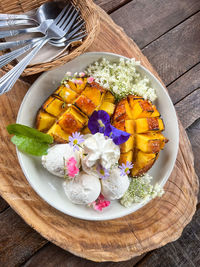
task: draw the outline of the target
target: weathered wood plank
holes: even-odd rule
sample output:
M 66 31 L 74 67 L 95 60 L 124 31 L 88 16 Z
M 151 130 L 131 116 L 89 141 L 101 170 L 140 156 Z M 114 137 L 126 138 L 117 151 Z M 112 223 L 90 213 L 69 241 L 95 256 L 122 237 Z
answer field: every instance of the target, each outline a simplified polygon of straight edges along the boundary
M 118 1 L 114 0 L 95 0 L 93 1 L 108 13 L 110 13 L 122 6 L 131 1 L 132 0 L 116 0 Z
M 38 266 L 47 267 L 63 266 L 76 267 L 85 267 L 83 266 L 92 267 L 122 267 L 126 266 L 127 267 L 131 267 L 135 265 L 138 261 L 140 261 L 143 256 L 136 257 L 128 261 L 118 262 L 119 263 L 108 262 L 104 262 L 100 263 L 94 262 L 75 256 L 68 252 L 50 243 L 49 244 L 45 246 L 41 249 L 31 258 L 22 266 L 25 267 L 36 267 L 34 266 L 40 267 Z
M 200 156 L 200 118 L 194 122 L 187 130 L 187 133 L 189 138 L 192 145 L 192 147 L 194 155 L 194 163 L 196 172 L 200 180 L 200 166 L 199 162 Z M 200 198 L 200 193 L 199 196 Z
M 175 104 L 182 99 L 191 93 L 198 88 L 200 88 L 200 64 L 197 64 L 197 65 L 183 75 L 168 86 L 168 90 L 171 98 L 174 104 Z
M 198 30 L 200 27 L 200 12 L 199 12 L 193 16 L 170 31 L 157 40 L 152 43 L 143 49 L 143 53 L 145 54 L 156 69 L 164 82 L 167 86 L 181 75 L 190 69 L 199 62 L 200 54 L 199 43 L 200 45 L 200 35 Z
M 47 241 L 42 237 L 34 230 L 29 226 L 10 208 L 0 214 L 0 266 L 18 266 L 30 257 L 36 251 L 44 245 Z
M 1 197 L 0 198 L 0 214 L 2 212 L 9 207 L 8 203 Z
M 152 252 L 145 257 L 137 266 L 138 267 L 167 267 L 175 266 L 180 267 L 195 267 L 200 266 L 200 210 L 198 210 L 195 215 L 192 221 L 184 230 L 182 235 L 180 239 L 175 242 L 168 244 L 165 246 Z
M 178 24 L 183 21 L 196 12 L 200 10 L 200 1 L 192 0 L 156 0 L 152 1 L 140 0 L 138 1 L 134 0 L 112 13 L 111 16 L 116 23 L 122 27 L 123 27 L 128 36 L 129 36 L 142 48 Z
M 187 128 L 199 118 L 200 118 L 200 88 L 198 88 L 192 93 L 186 97 L 181 101 L 176 104 L 175 107 L 179 117 L 185 129 L 186 128 Z

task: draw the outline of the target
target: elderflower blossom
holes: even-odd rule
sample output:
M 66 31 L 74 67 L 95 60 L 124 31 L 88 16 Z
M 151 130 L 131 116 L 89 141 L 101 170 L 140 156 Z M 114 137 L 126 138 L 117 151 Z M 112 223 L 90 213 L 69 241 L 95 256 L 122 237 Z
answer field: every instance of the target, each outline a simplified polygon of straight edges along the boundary
M 149 200 L 154 198 L 158 196 L 161 197 L 164 193 L 164 191 L 162 187 L 160 187 L 157 183 L 154 187 L 151 183 L 152 178 L 153 179 L 152 175 L 151 177 L 148 173 L 143 176 L 139 178 L 132 178 L 128 189 L 120 201 L 121 204 L 126 207 L 130 207 L 133 203 L 148 202 Z
M 92 63 L 91 65 L 87 67 L 86 72 L 89 75 L 95 78 L 95 81 L 112 92 L 117 100 L 119 100 L 125 97 L 130 94 L 138 95 L 143 97 L 143 98 L 148 100 L 153 101 L 157 98 L 155 90 L 151 87 L 149 79 L 147 77 L 143 77 L 135 68 L 141 63 L 137 61 L 136 62 L 134 58 L 125 60 L 125 59 L 120 57 L 119 62 L 113 63 L 103 57 L 100 61 Z

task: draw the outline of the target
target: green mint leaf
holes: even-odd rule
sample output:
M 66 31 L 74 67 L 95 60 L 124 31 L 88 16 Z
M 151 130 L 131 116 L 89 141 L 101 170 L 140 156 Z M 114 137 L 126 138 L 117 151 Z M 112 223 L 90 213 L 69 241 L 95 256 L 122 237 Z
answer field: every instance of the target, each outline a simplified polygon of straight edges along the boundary
M 49 135 L 41 132 L 36 129 L 20 124 L 11 124 L 7 126 L 7 130 L 9 134 L 11 134 L 23 136 L 27 137 L 32 138 L 42 143 L 52 144 L 53 143 L 53 139 L 52 136 Z
M 40 142 L 37 140 L 26 136 L 22 136 L 18 135 L 17 136 L 13 136 L 11 139 L 12 143 L 16 145 L 20 151 L 22 151 L 35 156 L 40 156 L 45 155 L 47 154 L 47 150 L 49 147 L 50 146 L 46 143 Z

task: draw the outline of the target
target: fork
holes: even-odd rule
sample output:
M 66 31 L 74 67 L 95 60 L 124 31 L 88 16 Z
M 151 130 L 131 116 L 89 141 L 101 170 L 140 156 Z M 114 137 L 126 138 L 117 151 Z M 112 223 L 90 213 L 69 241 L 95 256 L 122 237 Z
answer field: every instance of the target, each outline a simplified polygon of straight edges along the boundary
M 80 12 L 76 10 L 73 15 L 73 16 L 70 20 L 66 12 L 66 6 L 62 11 L 57 17 L 47 30 L 47 32 L 46 36 L 41 39 L 36 47 L 11 70 L 3 76 L 0 80 L 0 95 L 9 91 L 15 83 L 19 77 L 26 67 L 41 48 L 46 43 L 50 40 L 53 39 L 60 39 L 66 35 L 69 31 L 76 19 L 79 13 Z
M 33 43 L 34 43 L 38 40 L 42 38 L 41 37 L 39 38 L 35 38 L 23 40 L 7 42 L 4 42 L 0 43 L 0 51 L 3 50 L 12 48 L 18 46 L 27 45 Z M 68 38 L 73 36 L 77 31 L 83 27 L 85 23 L 83 19 L 82 18 L 74 24 L 72 28 L 72 29 L 67 37 L 67 39 L 64 36 L 60 41 L 59 39 L 59 43 L 64 42 L 67 40 L 68 40 Z M 51 43 L 49 44 L 55 44 L 55 41 L 53 40 L 49 42 Z M 1 57 L 0 55 L 0 59 L 1 61 Z
M 0 31 L 0 38 L 4 38 L 16 36 L 16 35 L 21 34 L 31 33 L 38 32 L 45 34 L 46 30 L 48 27 L 53 21 L 52 19 L 48 19 L 48 20 L 43 21 L 39 26 L 35 27 L 21 29 L 15 30 Z M 75 12 L 74 6 L 71 5 L 68 10 L 68 15 L 72 10 L 72 14 L 71 12 L 70 17 L 72 17 L 74 10 Z M 68 3 L 67 8 L 69 5 Z
M 37 43 L 42 39 L 40 38 L 33 38 L 35 39 L 25 40 L 21 40 L 27 42 L 27 45 L 25 46 L 0 56 L 0 68 L 1 68 L 13 60 L 17 58 L 25 53 L 37 45 Z M 79 32 L 77 35 L 77 31 L 85 24 L 81 20 L 81 24 L 80 22 L 76 22 L 72 28 L 72 30 L 68 33 L 66 37 L 64 37 L 59 40 L 53 40 L 49 43 L 55 46 L 61 47 L 67 45 L 69 46 L 70 42 L 73 42 L 69 39 L 72 38 L 73 41 L 75 41 L 79 40 L 85 36 L 85 32 Z M 68 10 L 66 15 L 70 14 Z M 70 16 L 69 15 L 68 20 L 72 17 Z M 1 45 L 0 43 L 0 47 L 1 49 Z

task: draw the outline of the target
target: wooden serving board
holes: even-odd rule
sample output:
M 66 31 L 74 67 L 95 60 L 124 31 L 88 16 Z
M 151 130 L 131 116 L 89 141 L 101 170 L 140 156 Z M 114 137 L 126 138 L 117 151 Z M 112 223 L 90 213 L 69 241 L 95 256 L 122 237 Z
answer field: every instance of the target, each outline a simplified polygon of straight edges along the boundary
M 193 155 L 190 143 L 184 130 L 181 124 L 179 124 L 180 134 L 180 143 L 178 155 L 174 169 L 168 181 L 165 186 L 165 193 L 162 198 L 157 198 L 138 211 L 122 218 L 114 220 L 99 222 L 86 221 L 73 218 L 62 213 L 51 207 L 45 202 L 35 193 L 26 180 L 18 163 L 14 145 L 10 141 L 10 137 L 7 133 L 5 127 L 10 123 L 14 123 L 16 120 L 17 113 L 22 100 L 30 85 L 29 84 L 19 80 L 11 91 L 6 95 L 0 96 L 0 116 L 1 120 L 0 133 L 1 142 L 0 147 L 0 194 L 21 217 L 33 228 L 50 241 L 76 255 L 95 261 L 123 261 L 157 248 L 175 240 L 180 237 L 183 229 L 190 221 L 195 211 L 197 201 L 198 185 L 198 180 L 194 170 L 193 161 Z M 134 42 L 128 38 L 121 28 L 117 26 L 105 12 L 98 7 L 96 7 L 100 15 L 101 21 L 101 30 L 97 40 L 88 51 L 105 51 L 117 53 L 129 57 L 134 57 L 138 60 L 156 76 L 159 78 L 156 72 Z

